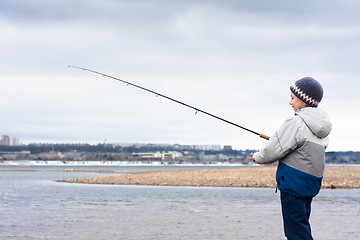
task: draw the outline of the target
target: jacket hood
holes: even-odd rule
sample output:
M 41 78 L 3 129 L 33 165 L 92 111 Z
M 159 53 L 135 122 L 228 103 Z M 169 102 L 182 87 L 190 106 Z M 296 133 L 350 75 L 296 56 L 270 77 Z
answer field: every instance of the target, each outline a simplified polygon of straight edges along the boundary
M 330 134 L 332 127 L 332 125 L 328 116 L 326 112 L 318 108 L 308 107 L 307 107 L 297 111 L 295 114 L 301 117 L 305 123 L 309 128 L 316 136 L 320 138 L 324 138 L 328 136 Z

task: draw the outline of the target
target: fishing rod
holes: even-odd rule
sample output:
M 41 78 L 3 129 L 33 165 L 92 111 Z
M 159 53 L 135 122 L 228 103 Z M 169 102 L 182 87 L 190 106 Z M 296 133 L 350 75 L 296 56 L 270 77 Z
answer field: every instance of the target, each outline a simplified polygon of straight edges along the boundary
M 69 65 L 68 67 L 79 69 L 103 76 L 103 77 L 107 77 L 121 82 L 134 87 L 138 88 L 156 95 L 157 97 L 159 96 L 169 100 L 177 103 L 195 110 L 195 115 L 199 112 L 203 113 L 212 117 L 230 124 L 257 135 L 264 139 L 269 140 L 269 136 L 262 134 L 259 133 L 244 127 L 232 122 L 212 114 L 195 107 L 192 106 L 185 103 L 159 93 L 149 89 L 143 87 L 132 83 L 112 76 L 99 72 L 93 70 L 80 67 L 76 66 L 73 66 Z

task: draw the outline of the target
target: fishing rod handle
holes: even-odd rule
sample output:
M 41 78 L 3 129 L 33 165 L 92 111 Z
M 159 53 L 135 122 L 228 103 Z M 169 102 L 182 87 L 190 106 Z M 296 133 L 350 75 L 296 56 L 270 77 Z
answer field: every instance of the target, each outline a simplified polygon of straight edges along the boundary
M 265 139 L 268 140 L 270 139 L 270 137 L 264 134 L 260 134 L 260 137 Z

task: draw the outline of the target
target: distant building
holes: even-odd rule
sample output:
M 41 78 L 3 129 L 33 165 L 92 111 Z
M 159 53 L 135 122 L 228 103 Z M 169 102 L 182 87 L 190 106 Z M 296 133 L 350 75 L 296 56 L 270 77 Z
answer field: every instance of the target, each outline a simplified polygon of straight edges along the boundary
M 146 152 L 142 153 L 134 153 L 130 155 L 130 156 L 132 160 L 149 161 L 154 161 L 158 160 L 158 161 L 162 160 L 162 156 L 160 152 Z
M 182 153 L 178 152 L 170 152 L 166 153 L 162 153 L 162 160 L 168 161 L 169 160 L 173 160 L 181 158 L 183 156 Z
M 6 135 L 3 135 L 1 141 L 1 145 L 4 145 L 9 146 L 10 144 L 10 137 Z
M 18 139 L 14 137 L 12 139 L 11 145 L 15 146 L 19 146 L 20 144 L 20 143 L 19 139 Z
M 225 145 L 223 148 L 223 150 L 227 151 L 231 151 L 232 150 L 232 146 L 230 145 Z
M 209 150 L 217 151 L 221 150 L 221 145 L 195 145 L 195 150 L 206 150 L 204 151 Z
M 164 161 L 174 160 L 182 157 L 183 156 L 182 153 L 178 152 L 169 152 L 165 153 L 155 152 L 144 152 L 142 153 L 134 153 L 130 154 L 130 156 L 131 160 L 142 161 L 161 161 L 166 160 Z
M 37 154 L 37 155 L 40 160 L 60 160 L 62 159 L 62 155 L 61 152 L 57 152 L 52 151 L 48 152 L 44 152 Z

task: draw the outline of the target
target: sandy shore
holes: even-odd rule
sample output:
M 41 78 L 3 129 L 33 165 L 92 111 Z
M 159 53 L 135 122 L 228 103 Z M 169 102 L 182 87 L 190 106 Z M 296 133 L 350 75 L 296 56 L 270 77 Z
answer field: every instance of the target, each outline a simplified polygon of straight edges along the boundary
M 151 185 L 174 186 L 178 186 L 231 187 L 276 187 L 275 175 L 276 171 L 276 167 L 272 166 L 270 167 L 260 167 L 238 168 L 227 169 L 205 170 L 182 170 L 160 171 L 151 171 L 124 173 L 121 175 L 117 175 L 89 178 L 82 178 L 58 180 L 62 182 L 100 184 L 113 184 L 136 185 Z M 344 166 L 340 167 L 326 167 L 323 180 L 322 188 L 360 188 L 360 166 Z

